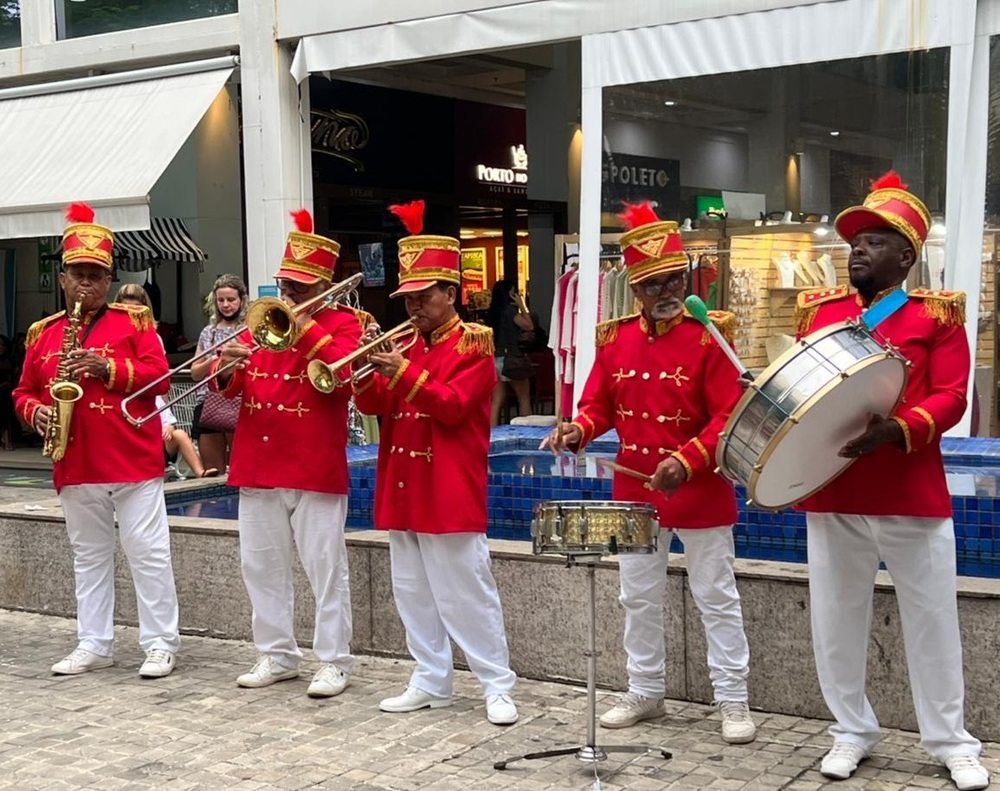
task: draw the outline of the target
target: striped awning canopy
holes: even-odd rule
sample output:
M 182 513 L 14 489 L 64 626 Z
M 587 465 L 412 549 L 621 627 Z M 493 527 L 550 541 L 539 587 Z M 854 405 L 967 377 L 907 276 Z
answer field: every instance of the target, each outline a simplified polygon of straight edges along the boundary
M 154 218 L 150 220 L 151 226 L 148 230 L 128 231 L 119 231 L 114 234 L 114 260 L 116 268 L 126 271 L 135 272 L 143 271 L 163 262 L 197 263 L 201 272 L 208 256 L 197 244 L 188 231 L 183 221 L 177 218 Z M 60 246 L 53 258 L 61 258 L 62 250 Z
M 114 234 L 114 255 L 117 266 L 126 271 L 138 272 L 147 269 L 160 262 L 167 261 L 198 264 L 200 271 L 208 256 L 194 241 L 182 220 L 177 218 L 157 218 L 153 217 L 150 230 L 130 231 L 121 231 Z

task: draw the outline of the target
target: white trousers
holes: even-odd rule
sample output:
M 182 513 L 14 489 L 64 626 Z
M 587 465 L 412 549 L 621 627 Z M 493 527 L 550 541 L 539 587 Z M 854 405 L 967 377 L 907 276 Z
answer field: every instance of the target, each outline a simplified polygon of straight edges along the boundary
M 288 489 L 263 489 L 242 487 L 240 493 L 238 517 L 243 578 L 253 610 L 252 629 L 256 649 L 288 668 L 297 668 L 303 656 L 294 636 L 294 614 L 293 541 L 313 592 L 316 604 L 313 640 L 313 652 L 322 663 L 332 663 L 345 672 L 350 672 L 354 659 L 350 652 L 352 625 L 348 564 L 344 530 L 347 513 L 347 496 Z
M 59 495 L 74 556 L 79 647 L 103 656 L 112 656 L 114 636 L 114 575 L 115 517 L 117 513 L 120 540 L 130 568 L 136 593 L 140 646 L 144 652 L 160 649 L 176 652 L 180 646 L 178 627 L 178 605 L 171 563 L 169 531 L 165 506 L 162 477 L 137 483 L 71 485 L 63 487 Z
M 815 659 L 824 699 L 837 723 L 829 730 L 835 740 L 855 743 L 869 751 L 881 738 L 878 721 L 865 692 L 867 660 L 876 573 L 881 558 L 895 585 L 911 687 L 923 747 L 932 757 L 941 761 L 954 754 L 978 755 L 982 746 L 964 728 L 964 683 L 957 606 L 955 541 L 952 519 L 808 513 L 807 522 L 811 617 Z
M 731 526 L 699 529 L 675 529 L 684 546 L 690 592 L 701 614 L 706 637 L 709 673 L 716 701 L 746 701 L 749 649 L 743 626 L 742 610 L 733 569 L 735 551 Z M 625 611 L 624 646 L 628 656 L 629 691 L 649 698 L 662 698 L 665 694 L 666 653 L 665 648 L 664 606 L 671 528 L 661 528 L 656 552 L 645 554 L 623 554 L 619 556 L 621 601 Z
M 406 632 L 407 647 L 417 664 L 409 684 L 436 697 L 451 697 L 453 690 L 453 659 L 449 636 L 459 646 L 487 696 L 510 693 L 517 679 L 510 667 L 501 603 L 491 567 L 487 538 L 484 533 L 460 533 L 433 535 L 394 530 L 390 534 L 390 553 L 394 598 Z

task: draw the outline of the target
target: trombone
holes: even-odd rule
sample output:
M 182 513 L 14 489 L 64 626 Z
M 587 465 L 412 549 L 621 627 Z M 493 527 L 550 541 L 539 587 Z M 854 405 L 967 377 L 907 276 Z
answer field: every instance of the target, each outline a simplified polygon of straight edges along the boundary
M 296 323 L 298 316 L 320 306 L 328 301 L 335 301 L 356 292 L 363 279 L 363 273 L 358 273 L 305 301 L 291 307 L 278 297 L 262 297 L 249 303 L 245 323 L 230 336 L 217 342 L 185 362 L 136 391 L 121 402 L 121 410 L 126 419 L 136 427 L 140 427 L 211 381 L 234 368 L 239 363 L 235 361 L 222 366 L 203 380 L 184 390 L 157 409 L 137 418 L 131 414 L 128 409 L 132 401 L 139 398 L 164 381 L 184 371 L 189 371 L 194 364 L 212 355 L 220 347 L 233 340 L 248 329 L 254 342 L 250 352 L 255 352 L 261 348 L 274 352 L 282 352 L 293 346 L 301 335 Z
M 329 363 L 316 359 L 312 360 L 307 367 L 308 378 L 315 388 L 322 393 L 331 393 L 335 388 L 348 384 L 357 384 L 363 379 L 376 372 L 377 367 L 368 361 L 358 369 L 353 371 L 348 379 L 344 379 L 340 376 L 349 366 L 360 360 L 367 360 L 372 353 L 390 349 L 395 345 L 400 352 L 408 350 L 415 344 L 419 336 L 419 331 L 411 318 L 396 327 L 376 336 L 373 340 L 333 363 Z

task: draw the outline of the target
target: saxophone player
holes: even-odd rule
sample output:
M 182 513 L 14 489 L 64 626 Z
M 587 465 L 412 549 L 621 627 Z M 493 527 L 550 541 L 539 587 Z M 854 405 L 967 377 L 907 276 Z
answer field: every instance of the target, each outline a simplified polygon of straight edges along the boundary
M 179 646 L 178 613 L 163 492 L 163 458 L 158 421 L 136 428 L 125 419 L 119 406 L 124 397 L 168 372 L 167 362 L 147 307 L 107 303 L 113 265 L 113 236 L 110 230 L 94 223 L 94 211 L 82 203 L 68 209 L 59 282 L 71 313 L 61 312 L 35 323 L 28 331 L 23 374 L 14 394 L 16 412 L 45 439 L 45 453 L 53 458 L 53 478 L 64 512 L 68 536 L 73 552 L 77 604 L 78 646 L 51 669 L 55 675 L 75 675 L 113 665 L 115 515 L 135 586 L 141 647 L 147 656 L 138 673 L 147 679 L 169 675 Z M 161 387 L 151 389 L 143 406 L 155 410 L 154 397 L 167 391 L 169 383 L 165 378 Z

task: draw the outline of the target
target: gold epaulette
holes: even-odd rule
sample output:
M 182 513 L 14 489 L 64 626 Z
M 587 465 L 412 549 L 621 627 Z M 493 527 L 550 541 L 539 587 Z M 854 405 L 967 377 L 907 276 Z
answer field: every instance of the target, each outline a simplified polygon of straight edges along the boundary
M 921 315 L 935 319 L 945 326 L 956 325 L 964 325 L 966 319 L 965 312 L 966 296 L 964 292 L 957 291 L 934 290 L 923 288 L 918 288 L 908 292 L 908 296 L 922 301 Z
M 737 324 L 737 320 L 735 314 L 729 311 L 709 310 L 708 315 L 712 322 L 730 344 L 734 343 Z
M 493 333 L 492 329 L 480 324 L 462 322 L 462 335 L 458 342 L 456 349 L 461 354 L 476 354 L 482 356 L 493 356 L 495 351 Z
M 595 343 L 598 348 L 602 347 L 611 343 L 617 338 L 619 327 L 626 322 L 634 320 L 641 315 L 637 313 L 602 322 L 597 325 L 595 331 Z
M 347 312 L 356 317 L 362 330 L 363 332 L 374 319 L 373 315 L 366 311 L 336 302 L 336 309 Z
M 55 320 L 65 315 L 65 309 L 42 319 L 31 324 L 26 334 L 26 347 L 30 348 L 37 340 L 46 326 Z
M 846 297 L 850 289 L 845 285 L 838 286 L 810 289 L 800 292 L 797 297 L 794 315 L 794 322 L 798 335 L 803 335 L 809 332 L 817 310 L 820 305 Z
M 142 305 L 125 304 L 115 302 L 108 305 L 109 309 L 123 311 L 128 313 L 133 326 L 138 331 L 144 331 L 153 328 L 154 324 L 151 311 L 146 306 Z

